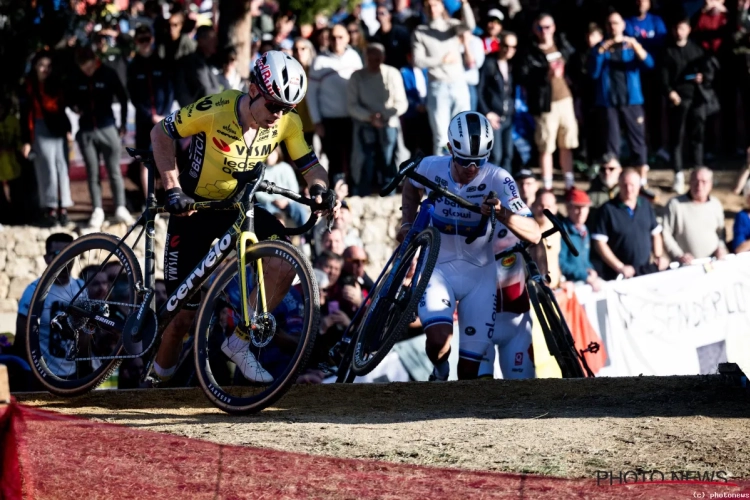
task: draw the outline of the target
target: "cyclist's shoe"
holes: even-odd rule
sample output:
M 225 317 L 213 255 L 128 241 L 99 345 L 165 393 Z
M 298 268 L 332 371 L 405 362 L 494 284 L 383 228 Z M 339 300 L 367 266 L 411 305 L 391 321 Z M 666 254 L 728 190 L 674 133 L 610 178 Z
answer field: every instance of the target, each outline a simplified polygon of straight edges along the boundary
M 252 382 L 265 383 L 271 383 L 274 379 L 272 375 L 262 367 L 254 355 L 247 346 L 235 351 L 228 346 L 229 339 L 225 339 L 221 347 L 222 351 L 231 361 L 235 363 L 246 379 Z

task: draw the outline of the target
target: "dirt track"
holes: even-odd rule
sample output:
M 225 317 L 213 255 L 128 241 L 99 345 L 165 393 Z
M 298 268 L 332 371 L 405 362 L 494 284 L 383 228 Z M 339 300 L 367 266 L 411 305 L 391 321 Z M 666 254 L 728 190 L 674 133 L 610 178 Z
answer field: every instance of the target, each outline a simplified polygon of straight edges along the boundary
M 566 477 L 595 477 L 595 470 L 654 470 L 728 471 L 731 477 L 750 478 L 750 396 L 744 390 L 723 385 L 718 376 L 657 378 L 653 377 L 583 380 L 481 381 L 477 382 L 297 386 L 273 408 L 251 417 L 229 417 L 210 406 L 199 389 L 135 391 L 99 391 L 75 400 L 63 400 L 46 395 L 26 395 L 18 398 L 24 403 L 92 419 L 231 444 L 250 445 L 341 457 L 373 458 L 397 462 L 460 467 L 474 469 L 537 473 Z

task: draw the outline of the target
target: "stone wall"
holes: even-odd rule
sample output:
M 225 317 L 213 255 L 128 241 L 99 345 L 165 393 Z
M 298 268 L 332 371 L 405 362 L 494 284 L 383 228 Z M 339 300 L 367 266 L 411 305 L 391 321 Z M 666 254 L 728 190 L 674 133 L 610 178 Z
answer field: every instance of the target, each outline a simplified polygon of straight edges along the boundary
M 41 275 L 46 266 L 43 256 L 45 252 L 45 240 L 53 232 L 65 232 L 77 237 L 90 231 L 73 228 L 67 229 L 56 228 L 52 229 L 29 227 L 14 227 L 6 226 L 0 233 L 0 332 L 15 330 L 15 317 L 20 297 L 27 286 Z M 395 246 L 395 236 L 400 224 L 400 214 L 401 199 L 399 195 L 383 198 L 372 197 L 364 198 L 351 198 L 347 200 L 353 215 L 353 227 L 358 230 L 370 259 L 366 272 L 373 278 L 377 277 L 390 256 Z M 159 217 L 155 223 L 156 264 L 157 278 L 163 277 L 163 254 L 166 235 L 167 219 Z M 123 237 L 127 230 L 125 224 L 113 224 L 109 225 L 105 224 L 102 231 Z M 144 266 L 144 235 L 134 250 L 143 270 Z M 140 227 L 127 241 L 132 244 L 140 229 Z

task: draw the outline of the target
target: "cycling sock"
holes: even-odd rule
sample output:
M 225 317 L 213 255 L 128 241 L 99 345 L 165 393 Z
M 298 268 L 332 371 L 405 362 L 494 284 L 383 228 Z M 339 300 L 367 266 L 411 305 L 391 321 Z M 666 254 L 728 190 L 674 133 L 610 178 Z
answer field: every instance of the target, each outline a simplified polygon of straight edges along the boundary
M 550 176 L 545 176 L 543 179 L 543 188 L 546 190 L 551 190 L 553 186 L 553 178 L 550 174 Z
M 436 380 L 447 381 L 449 376 L 450 370 L 450 365 L 447 359 L 435 365 L 433 370 L 433 374 Z
M 156 362 L 154 362 L 153 369 L 157 376 L 163 381 L 170 379 L 174 374 L 176 370 L 177 366 L 176 365 L 172 367 L 167 369 L 163 368 Z
M 572 172 L 564 172 L 565 186 L 566 191 L 574 186 L 574 173 Z
M 239 338 L 234 332 L 227 340 L 227 344 L 228 348 L 235 352 L 240 350 L 245 349 L 249 346 L 250 341 Z

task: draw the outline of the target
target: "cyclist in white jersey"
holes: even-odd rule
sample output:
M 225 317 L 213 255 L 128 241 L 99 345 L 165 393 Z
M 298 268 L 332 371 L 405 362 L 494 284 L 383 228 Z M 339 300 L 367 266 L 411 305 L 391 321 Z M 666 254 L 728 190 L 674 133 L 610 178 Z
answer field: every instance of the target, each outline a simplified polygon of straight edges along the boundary
M 494 255 L 512 246 L 521 239 L 538 244 L 542 233 L 528 208 L 520 198 L 518 189 L 509 172 L 488 162 L 493 140 L 493 132 L 489 122 L 483 115 L 475 112 L 463 112 L 454 117 L 450 122 L 448 147 L 452 156 L 433 156 L 423 159 L 416 172 L 436 182 L 453 193 L 482 205 L 482 213 L 488 215 L 492 206 L 496 208 L 497 223 L 493 235 L 487 226 L 481 230 L 483 234 L 470 244 L 465 243 L 467 236 L 474 235 L 482 216 L 457 206 L 448 199 L 437 199 L 431 223 L 441 234 L 441 244 L 437 263 L 426 291 L 420 302 L 418 313 L 427 337 L 426 352 L 435 367 L 432 379 L 447 380 L 450 369 L 448 362 L 453 331 L 453 314 L 457 305 L 460 336 L 458 377 L 462 379 L 477 378 L 481 361 L 494 349 L 494 339 L 498 334 L 496 327 L 498 276 Z M 413 221 L 426 188 L 410 179 L 404 185 L 402 196 L 402 227 L 397 238 L 402 241 Z M 495 191 L 497 198 L 487 198 L 489 191 Z

